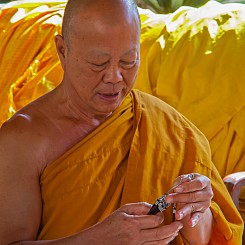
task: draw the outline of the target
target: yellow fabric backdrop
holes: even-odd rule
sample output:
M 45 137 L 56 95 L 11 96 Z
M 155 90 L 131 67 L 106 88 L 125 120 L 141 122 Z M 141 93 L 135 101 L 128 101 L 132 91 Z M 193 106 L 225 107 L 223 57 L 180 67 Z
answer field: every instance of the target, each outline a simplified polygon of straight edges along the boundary
M 62 70 L 56 54 L 55 45 L 53 39 L 56 33 L 60 32 L 61 25 L 64 6 L 61 1 L 50 1 L 39 3 L 32 1 L 16 1 L 5 6 L 0 13 L 0 102 L 0 125 L 16 111 L 31 101 L 54 88 L 62 80 Z
M 165 15 L 158 15 L 146 10 L 140 10 L 142 22 L 141 49 L 141 66 L 135 87 L 158 97 L 170 104 L 182 113 L 202 130 L 210 142 L 212 153 L 212 158 L 222 177 L 230 173 L 245 170 L 245 54 L 245 7 L 241 4 L 231 4 L 223 5 L 216 2 L 210 2 L 199 9 L 188 7 L 182 7 L 173 14 Z M 63 73 L 56 54 L 53 36 L 60 31 L 65 1 L 48 1 L 36 4 L 35 0 L 10 3 L 0 13 L 0 125 L 11 116 L 14 112 L 41 95 L 53 89 L 61 80 Z
M 245 4 L 229 4 L 223 5 L 211 0 L 208 4 L 201 8 L 182 7 L 173 14 L 164 16 L 152 14 L 143 15 L 141 42 L 141 65 L 139 75 L 135 87 L 158 97 L 170 104 L 192 121 L 206 136 L 210 143 L 212 151 L 212 159 L 223 177 L 230 173 L 245 170 L 245 62 Z

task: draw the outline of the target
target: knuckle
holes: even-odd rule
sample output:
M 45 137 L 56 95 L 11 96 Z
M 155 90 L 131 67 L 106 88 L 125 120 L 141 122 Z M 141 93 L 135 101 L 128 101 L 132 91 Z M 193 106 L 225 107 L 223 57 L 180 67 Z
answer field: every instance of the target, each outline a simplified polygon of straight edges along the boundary
M 202 189 L 212 186 L 211 185 L 210 179 L 206 176 L 200 175 L 196 180 L 196 182 L 199 188 Z
M 136 219 L 129 217 L 131 218 L 127 218 L 125 221 L 126 224 L 129 229 L 131 229 L 138 230 L 139 228 L 139 221 Z
M 208 201 L 204 203 L 203 204 L 201 208 L 200 207 L 200 212 L 202 212 L 202 213 L 206 211 L 210 206 L 210 202 Z
M 209 201 L 210 203 L 214 195 L 212 192 L 209 194 Z
M 207 186 L 206 181 L 207 180 L 203 178 L 199 178 L 198 180 L 197 178 L 197 186 L 199 189 L 203 189 Z
M 212 188 L 208 188 L 206 191 L 207 195 L 206 193 L 206 198 L 211 202 L 212 197 L 213 199 L 214 194 Z
M 189 193 L 189 196 L 188 197 L 189 203 L 196 202 L 196 197 L 195 193 Z
M 161 221 L 158 216 L 154 216 L 154 222 L 153 220 L 154 227 L 156 227 L 160 225 L 161 223 Z
M 129 217 L 131 216 L 128 216 L 128 215 L 124 213 L 120 213 L 121 219 L 121 223 L 122 225 L 126 225 L 127 227 L 131 225 L 132 221 L 133 220 Z

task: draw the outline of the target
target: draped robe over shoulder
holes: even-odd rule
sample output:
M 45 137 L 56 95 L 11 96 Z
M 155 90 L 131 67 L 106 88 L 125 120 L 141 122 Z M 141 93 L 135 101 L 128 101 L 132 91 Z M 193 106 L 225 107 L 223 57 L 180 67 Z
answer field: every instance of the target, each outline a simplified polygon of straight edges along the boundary
M 102 220 L 117 208 L 126 203 L 144 201 L 152 203 L 170 188 L 175 178 L 179 175 L 194 172 L 205 175 L 211 179 L 214 195 L 211 207 L 214 218 L 214 231 L 210 244 L 241 244 L 241 236 L 243 227 L 242 220 L 232 201 L 221 178 L 212 162 L 208 142 L 201 132 L 184 117 L 160 99 L 134 89 L 126 98 L 118 109 L 103 123 L 71 149 L 45 169 L 40 179 L 43 207 L 42 222 L 38 239 L 53 239 L 70 235 L 80 231 Z M 172 206 L 165 211 L 165 224 L 173 222 Z M 180 235 L 175 239 L 175 244 L 185 244 L 184 240 Z
M 153 95 L 168 103 L 184 115 L 202 131 L 209 141 L 212 153 L 212 160 L 222 177 L 234 172 L 245 171 L 245 73 L 245 5 L 237 3 L 223 4 L 216 1 L 210 1 L 205 5 L 199 8 L 183 6 L 171 14 L 156 14 L 148 10 L 139 9 L 141 21 L 140 51 L 141 63 L 134 89 L 135 88 Z M 7 4 L 0 12 L 0 125 L 25 105 L 58 86 L 63 76 L 63 71 L 56 52 L 54 37 L 57 33 L 61 33 L 62 17 L 67 0 L 51 0 L 42 2 L 31 0 L 27 2 L 15 1 Z M 245 198 L 245 189 L 241 197 Z

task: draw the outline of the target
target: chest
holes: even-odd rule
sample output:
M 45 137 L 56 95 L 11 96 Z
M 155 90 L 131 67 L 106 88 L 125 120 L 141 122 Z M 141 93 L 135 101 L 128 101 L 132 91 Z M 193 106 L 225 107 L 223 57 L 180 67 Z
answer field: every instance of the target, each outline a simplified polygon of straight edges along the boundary
M 71 127 L 70 129 L 60 131 L 62 130 L 53 129 L 52 131 L 48 130 L 45 133 L 42 141 L 41 141 L 39 154 L 38 161 L 39 166 L 41 169 L 41 173 L 48 166 L 63 155 L 73 147 L 85 137 L 86 137 L 86 134 L 81 130 L 74 128 Z

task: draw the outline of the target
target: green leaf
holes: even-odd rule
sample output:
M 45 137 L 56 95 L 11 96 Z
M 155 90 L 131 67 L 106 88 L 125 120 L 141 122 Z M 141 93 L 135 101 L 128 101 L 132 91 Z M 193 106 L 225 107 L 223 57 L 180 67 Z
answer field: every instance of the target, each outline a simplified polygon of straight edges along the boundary
M 156 12 L 159 13 L 164 13 L 162 10 L 162 9 L 159 4 L 157 0 L 141 0 Z
M 171 12 L 173 12 L 183 5 L 184 1 L 185 0 L 172 0 L 171 3 Z
M 210 0 L 184 0 L 183 5 L 187 6 L 198 7 L 202 6 L 203 5 L 209 1 Z

